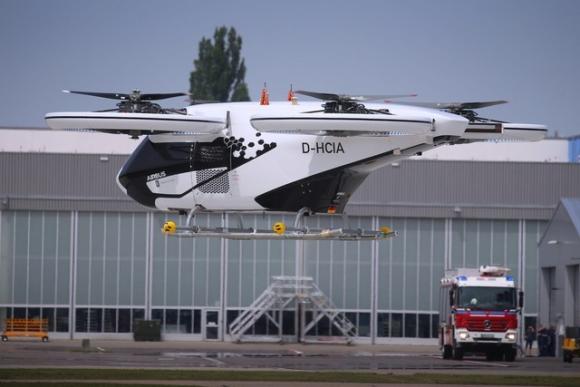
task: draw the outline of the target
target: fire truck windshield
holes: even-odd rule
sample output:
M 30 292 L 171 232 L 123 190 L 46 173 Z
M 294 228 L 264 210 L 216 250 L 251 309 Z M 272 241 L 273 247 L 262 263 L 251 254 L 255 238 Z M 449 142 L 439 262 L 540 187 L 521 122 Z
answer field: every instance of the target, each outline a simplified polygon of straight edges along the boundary
M 458 292 L 458 298 L 457 307 L 484 310 L 497 310 L 516 309 L 516 292 L 514 288 L 494 287 L 459 287 Z

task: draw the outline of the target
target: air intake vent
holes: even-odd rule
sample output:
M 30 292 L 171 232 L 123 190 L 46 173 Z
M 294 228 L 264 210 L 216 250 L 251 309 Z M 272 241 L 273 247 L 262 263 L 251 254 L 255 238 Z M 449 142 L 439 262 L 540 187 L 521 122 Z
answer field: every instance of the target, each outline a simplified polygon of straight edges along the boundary
M 199 187 L 199 191 L 203 193 L 228 193 L 230 189 L 229 182 L 229 178 L 227 173 L 225 173 L 219 177 L 215 177 L 226 170 L 225 168 L 218 168 L 216 169 L 208 169 L 196 171 L 196 178 L 197 182 L 204 184 Z

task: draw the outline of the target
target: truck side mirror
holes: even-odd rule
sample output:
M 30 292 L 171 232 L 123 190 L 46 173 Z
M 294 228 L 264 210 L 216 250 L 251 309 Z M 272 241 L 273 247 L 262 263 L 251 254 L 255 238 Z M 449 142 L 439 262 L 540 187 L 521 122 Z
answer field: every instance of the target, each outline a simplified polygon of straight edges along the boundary
M 450 289 L 449 292 L 449 303 L 450 307 L 453 307 L 455 303 L 454 300 L 455 302 L 454 298 L 454 294 L 453 289 Z
M 520 290 L 518 294 L 518 306 L 520 309 L 523 308 L 524 304 L 524 292 Z

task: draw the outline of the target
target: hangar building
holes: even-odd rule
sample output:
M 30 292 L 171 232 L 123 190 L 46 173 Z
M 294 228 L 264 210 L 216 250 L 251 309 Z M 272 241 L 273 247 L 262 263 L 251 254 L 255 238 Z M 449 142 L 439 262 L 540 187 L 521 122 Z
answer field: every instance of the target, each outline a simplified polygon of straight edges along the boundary
M 547 226 L 539 244 L 539 268 L 540 272 L 539 293 L 539 321 L 543 326 L 557 325 L 558 320 L 562 317 L 562 323 L 566 326 L 580 326 L 580 198 L 562 198 Z
M 206 340 L 229 340 L 228 324 L 263 292 L 274 276 L 295 274 L 296 245 L 294 241 L 237 241 L 213 239 L 179 239 L 163 236 L 159 230 L 165 219 L 177 217 L 152 211 L 125 197 L 115 184 L 115 176 L 127 157 L 114 150 L 105 155 L 89 148 L 96 143 L 86 138 L 78 146 L 90 149 L 85 153 L 67 152 L 58 141 L 49 149 L 10 148 L 5 141 L 0 158 L 0 324 L 8 317 L 47 317 L 52 337 L 81 338 L 92 337 L 131 338 L 135 319 L 159 319 L 165 339 Z M 556 140 L 566 155 L 561 159 L 532 159 L 524 157 L 518 161 L 476 161 L 457 158 L 414 159 L 391 165 L 371 175 L 352 198 L 347 209 L 352 227 L 374 228 L 388 224 L 401 234 L 389 241 L 342 242 L 338 241 L 305 242 L 306 272 L 357 327 L 357 342 L 432 341 L 437 336 L 438 284 L 446 268 L 491 264 L 508 266 L 527 294 L 524 315 L 530 325 L 538 316 L 538 242 L 561 197 L 580 197 L 580 164 L 568 162 L 567 140 Z M 269 228 L 276 221 L 294 222 L 291 214 L 244 214 L 244 224 Z M 233 215 L 205 214 L 197 218 L 201 225 L 226 225 L 234 221 Z M 310 333 L 315 340 L 326 340 L 337 332 L 323 318 Z M 248 334 L 267 339 L 275 329 L 266 318 L 259 319 Z M 342 223 L 341 217 L 318 216 L 308 219 L 310 226 L 326 227 Z M 284 334 L 291 340 L 297 333 L 292 310 L 284 313 Z M 47 134 L 41 130 L 31 136 L 31 142 Z M 549 149 L 557 143 L 545 140 Z

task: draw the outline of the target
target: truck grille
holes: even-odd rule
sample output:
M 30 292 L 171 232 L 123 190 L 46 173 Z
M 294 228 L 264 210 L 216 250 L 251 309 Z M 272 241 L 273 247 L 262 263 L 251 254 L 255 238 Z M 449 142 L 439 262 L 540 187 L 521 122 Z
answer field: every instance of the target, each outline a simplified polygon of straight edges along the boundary
M 487 319 L 469 319 L 467 323 L 467 331 L 477 331 L 498 332 L 503 332 L 507 330 L 507 321 L 503 320 Z

